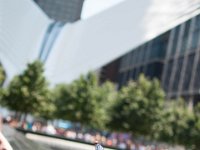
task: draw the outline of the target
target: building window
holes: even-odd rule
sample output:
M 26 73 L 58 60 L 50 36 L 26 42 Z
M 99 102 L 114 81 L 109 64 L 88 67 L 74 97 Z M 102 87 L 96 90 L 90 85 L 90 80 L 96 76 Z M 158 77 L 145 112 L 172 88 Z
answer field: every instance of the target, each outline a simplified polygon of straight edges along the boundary
M 147 43 L 143 45 L 142 49 L 143 53 L 142 51 L 142 56 L 141 60 L 142 62 L 146 62 L 147 58 L 148 50 L 148 43 Z
M 123 72 L 122 74 L 122 78 L 121 83 L 122 86 L 126 84 L 127 78 L 127 72 Z
M 180 26 L 178 26 L 174 29 L 175 31 L 173 32 L 175 32 L 172 38 L 173 38 L 172 43 L 172 47 L 170 52 L 170 56 L 174 57 L 173 56 L 175 55 L 177 48 L 178 40 L 180 32 Z
M 132 72 L 132 79 L 135 80 L 136 80 L 136 68 L 134 68 Z
M 152 41 L 152 46 L 150 50 L 150 60 L 160 59 L 164 58 L 166 53 L 168 42 L 169 36 L 169 32 L 168 32 L 164 34 L 163 34 Z
M 138 74 L 140 75 L 140 74 L 144 73 L 144 67 L 142 66 L 140 66 L 138 70 Z
M 190 48 L 191 51 L 195 51 L 197 49 L 198 45 L 199 38 L 200 32 L 200 30 L 197 30 L 193 32 L 192 35 L 192 39 L 191 43 Z
M 183 57 L 180 58 L 179 57 L 177 62 L 176 66 L 177 64 L 176 68 L 175 75 L 173 83 L 172 92 L 177 92 L 180 79 L 181 75 L 182 66 L 183 62 Z
M 189 49 L 191 50 L 189 51 L 195 51 L 198 47 L 199 38 L 200 34 L 200 16 L 199 14 L 196 18 L 193 32 L 192 33 L 192 39 L 191 44 Z
M 138 56 L 139 52 L 139 50 L 138 47 L 135 51 L 134 56 L 134 65 L 137 65 L 138 64 L 138 60 L 139 54 Z
M 131 53 L 131 58 L 130 62 L 131 66 L 135 66 L 135 51 L 134 49 Z
M 149 52 L 149 59 L 152 60 L 155 58 L 156 48 L 155 48 L 157 43 L 157 39 L 155 39 L 152 41 L 152 45 L 150 49 L 149 50 L 150 54 Z
M 129 52 L 128 54 L 122 56 L 122 58 L 120 62 L 120 70 L 123 70 L 128 68 L 131 60 L 131 56 Z
M 163 64 L 162 64 L 158 62 L 153 62 L 155 63 L 148 64 L 147 67 L 146 76 L 147 76 L 152 79 L 152 78 L 156 78 L 160 79 L 160 77 L 162 70 Z
M 128 70 L 130 67 L 131 57 L 131 53 L 128 53 L 126 56 L 126 61 L 125 66 Z
M 129 70 L 125 73 L 127 74 L 126 77 L 126 82 L 128 82 L 131 78 L 130 74 L 131 76 L 131 71 Z
M 174 60 L 170 60 L 168 63 L 165 77 L 164 82 L 164 86 L 163 84 L 164 88 L 164 89 L 167 93 L 168 91 L 169 85 L 172 72 Z
M 138 64 L 141 64 L 142 63 L 142 59 L 143 53 L 142 55 L 143 51 L 142 46 L 138 48 Z
M 160 45 L 158 50 L 159 58 L 164 58 L 166 54 L 167 50 L 168 43 L 169 39 L 170 32 L 168 32 L 164 34 L 161 36 L 160 44 L 158 45 Z
M 119 88 L 121 88 L 123 84 L 123 73 L 119 73 L 118 78 Z
M 199 90 L 200 86 L 200 55 L 199 58 L 196 70 L 194 81 L 194 90 Z
M 121 60 L 120 58 L 120 71 L 122 71 L 125 65 L 125 56 L 122 56 Z
M 189 90 L 189 87 L 191 79 L 192 72 L 194 60 L 194 56 L 196 55 L 193 54 L 191 55 L 189 55 L 188 58 L 186 68 L 184 75 L 183 86 L 183 90 L 185 91 Z
M 190 20 L 186 22 L 185 25 L 184 32 L 182 38 L 182 42 L 180 52 L 180 54 L 184 54 L 184 53 L 187 49 L 189 34 L 190 28 L 191 20 Z

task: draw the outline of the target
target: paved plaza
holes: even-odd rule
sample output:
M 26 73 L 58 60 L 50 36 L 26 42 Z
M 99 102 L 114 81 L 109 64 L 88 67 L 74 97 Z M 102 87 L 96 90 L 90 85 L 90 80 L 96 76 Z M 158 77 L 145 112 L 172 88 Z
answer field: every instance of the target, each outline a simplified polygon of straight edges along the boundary
M 76 142 L 64 140 L 56 138 L 39 135 L 31 134 L 29 133 L 24 136 L 24 134 L 20 133 L 14 129 L 9 127 L 10 126 L 3 126 L 3 133 L 6 137 L 12 146 L 14 150 L 93 150 L 96 148 L 92 145 L 90 145 Z M 110 150 L 107 148 L 105 148 L 105 150 Z

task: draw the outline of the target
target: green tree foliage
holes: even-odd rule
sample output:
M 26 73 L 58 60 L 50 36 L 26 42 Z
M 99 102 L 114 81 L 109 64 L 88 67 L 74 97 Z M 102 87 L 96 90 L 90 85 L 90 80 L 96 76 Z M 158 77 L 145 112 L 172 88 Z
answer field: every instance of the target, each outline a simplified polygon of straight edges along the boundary
M 1 88 L 4 82 L 6 77 L 5 72 L 2 65 L 0 65 L 0 86 Z
M 183 144 L 185 145 L 190 141 L 186 139 L 188 138 L 191 137 L 189 129 L 189 125 L 192 124 L 194 118 L 193 113 L 188 110 L 187 106 L 183 100 L 172 100 L 174 101 L 167 102 L 165 109 L 162 111 L 164 111 L 162 119 L 160 122 L 160 126 L 157 131 L 159 134 L 159 140 L 174 144 Z
M 7 107 L 12 110 L 23 113 L 27 114 L 28 113 L 35 114 L 39 112 L 43 112 L 43 110 L 49 107 L 49 97 L 50 97 L 48 88 L 48 84 L 43 74 L 44 70 L 43 69 L 43 65 L 40 61 L 36 61 L 28 65 L 27 68 L 23 73 L 19 75 L 14 77 L 14 78 L 11 82 L 8 87 L 7 93 L 4 98 L 4 101 Z
M 135 135 L 151 135 L 154 130 L 155 126 L 155 125 L 160 119 L 163 108 L 164 97 L 164 93 L 160 86 L 159 82 L 155 79 L 156 80 L 151 81 L 144 77 L 142 74 L 139 78 L 138 82 L 132 82 L 134 81 L 129 82 L 129 84 L 121 89 L 118 96 L 117 101 L 113 106 L 113 112 L 111 116 L 111 120 L 109 124 L 110 127 L 115 130 L 119 130 L 128 132 L 132 132 Z
M 34 112 L 34 114 L 36 117 L 40 117 L 45 119 L 47 120 L 51 120 L 56 118 L 55 112 L 56 110 L 55 102 L 54 100 L 52 91 L 48 91 L 47 95 L 46 95 L 47 97 L 46 102 L 43 103 L 43 106 L 39 107 L 37 112 Z
M 94 127 L 103 128 L 106 121 L 109 120 L 108 115 L 106 115 L 106 113 L 114 98 L 116 94 L 115 95 L 115 90 L 113 84 L 107 82 L 101 86 L 99 86 L 98 80 L 97 76 L 93 73 L 89 72 L 86 76 L 82 76 L 78 79 L 68 85 L 60 85 L 55 88 L 55 96 L 57 108 L 57 113 L 58 117 L 64 119 L 69 120 L 73 122 L 78 122 L 82 124 L 87 126 Z
M 164 110 L 163 116 L 161 121 L 160 122 L 160 126 L 157 131 L 158 135 L 158 140 L 173 144 L 177 144 L 182 145 L 189 149 L 194 150 L 199 150 L 200 148 L 200 142 L 199 144 L 200 138 L 200 134 L 199 136 L 200 130 L 200 105 L 197 105 L 194 110 L 190 110 L 184 100 L 173 100 L 173 101 L 167 102 L 167 104 Z
M 97 102 L 96 106 L 92 119 L 91 124 L 92 122 L 93 126 L 101 129 L 107 129 L 106 125 L 110 120 L 112 118 L 110 118 L 112 111 L 111 113 L 111 108 L 115 102 L 117 96 L 117 92 L 115 88 L 114 84 L 108 81 L 105 82 L 105 83 L 100 86 L 99 87 L 97 95 Z
M 56 85 L 56 86 L 53 90 L 53 97 L 55 101 L 56 107 L 55 117 L 56 116 L 58 118 L 70 120 L 74 119 L 72 118 L 74 117 L 70 118 L 70 114 L 75 111 L 75 104 L 73 96 L 74 98 L 75 96 L 72 91 L 71 85 L 67 84 L 58 84 L 60 85 Z
M 6 77 L 5 72 L 1 64 L 0 66 L 0 101 L 2 101 L 2 98 L 5 92 L 5 89 L 2 88 L 4 82 Z
M 196 105 L 194 109 L 194 118 L 188 126 L 188 130 L 190 131 L 189 134 L 190 134 L 190 138 L 188 142 L 187 141 L 187 146 L 189 145 L 191 147 L 193 148 L 191 149 L 198 150 L 200 149 L 200 133 L 199 135 L 200 131 L 200 103 Z M 187 139 L 188 141 L 188 138 Z

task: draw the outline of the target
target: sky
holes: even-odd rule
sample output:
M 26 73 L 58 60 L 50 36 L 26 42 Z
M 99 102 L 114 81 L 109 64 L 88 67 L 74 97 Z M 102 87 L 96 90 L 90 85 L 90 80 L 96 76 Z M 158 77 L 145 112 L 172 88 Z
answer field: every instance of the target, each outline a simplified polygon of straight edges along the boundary
M 105 10 L 106 9 L 107 9 L 121 2 L 126 1 L 124 0 L 85 0 L 82 12 L 82 19 L 86 19 Z

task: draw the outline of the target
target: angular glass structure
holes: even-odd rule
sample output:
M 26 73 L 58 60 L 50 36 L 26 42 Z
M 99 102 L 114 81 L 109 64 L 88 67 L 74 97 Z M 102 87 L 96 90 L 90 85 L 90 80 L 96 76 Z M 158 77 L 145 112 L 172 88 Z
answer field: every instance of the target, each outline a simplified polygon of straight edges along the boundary
M 34 0 L 43 11 L 52 19 L 56 21 L 64 23 L 69 22 L 74 22 L 80 19 L 82 8 L 84 0 Z
M 200 89 L 200 51 L 199 26 L 198 28 L 200 15 L 198 14 L 190 18 L 184 22 L 178 25 L 156 37 L 151 40 L 144 43 L 137 48 L 133 48 L 133 50 L 118 58 L 120 60 L 119 67 L 111 68 L 109 69 L 110 64 L 105 65 L 101 70 L 104 74 L 111 69 L 118 70 L 114 77 L 114 78 L 118 77 L 117 83 L 119 88 L 127 83 L 130 79 L 137 80 L 138 76 L 142 73 L 151 78 L 157 78 L 161 81 L 163 88 L 166 92 L 166 97 L 170 99 L 171 98 L 177 98 L 182 97 L 191 102 L 191 100 L 194 104 L 199 101 Z M 106 71 L 103 70 L 106 67 Z M 104 81 L 106 78 L 104 75 Z M 141 53 L 145 53 L 145 55 Z M 142 58 L 142 56 L 146 58 Z M 112 63 L 116 61 L 110 62 Z

